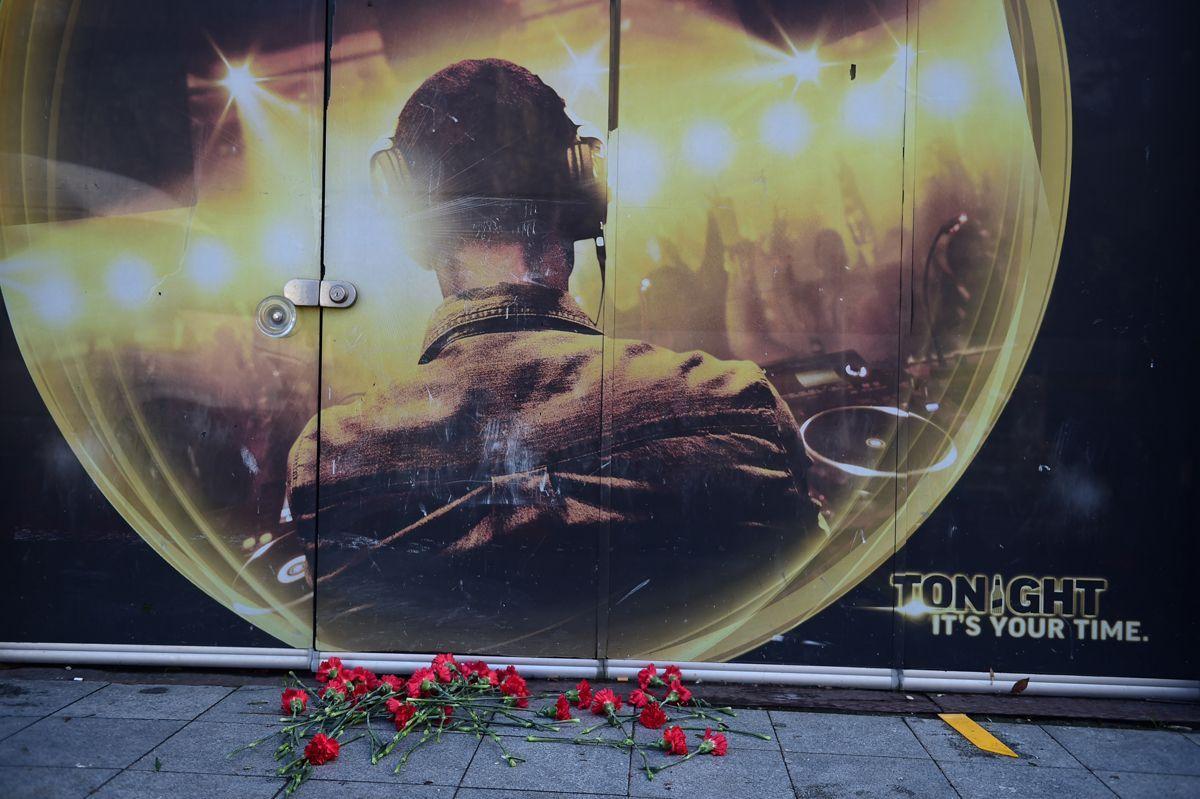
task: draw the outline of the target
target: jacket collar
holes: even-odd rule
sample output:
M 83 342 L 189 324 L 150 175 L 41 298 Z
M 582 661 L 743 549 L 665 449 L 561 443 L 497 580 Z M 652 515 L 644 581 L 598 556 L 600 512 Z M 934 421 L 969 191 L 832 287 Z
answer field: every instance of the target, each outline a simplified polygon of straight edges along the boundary
M 599 335 L 600 331 L 572 298 L 564 292 L 535 284 L 503 283 L 493 286 L 466 291 L 445 300 L 433 314 L 423 344 L 419 363 L 424 364 L 434 360 L 445 346 L 460 338 L 491 332 L 542 329 L 552 329 Z

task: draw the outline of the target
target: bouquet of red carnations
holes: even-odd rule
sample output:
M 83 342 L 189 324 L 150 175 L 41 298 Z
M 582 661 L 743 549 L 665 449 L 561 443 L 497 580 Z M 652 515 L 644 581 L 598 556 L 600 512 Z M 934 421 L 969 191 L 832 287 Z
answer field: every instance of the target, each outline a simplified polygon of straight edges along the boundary
M 526 741 L 618 747 L 639 752 L 647 778 L 699 755 L 725 756 L 728 747 L 726 732 L 771 739 L 767 735 L 730 729 L 725 720 L 735 715 L 731 707 L 713 708 L 698 698 L 683 682 L 681 670 L 670 665 L 660 674 L 652 663 L 638 673 L 638 685 L 624 699 L 610 688 L 595 690 L 585 679 L 566 692 L 532 696 L 525 680 L 512 665 L 497 671 L 481 661 L 461 662 L 444 653 L 406 679 L 391 675 L 378 676 L 364 667 L 346 667 L 338 657 L 322 662 L 314 678 L 320 687 L 313 691 L 291 673 L 281 699 L 283 728 L 242 748 L 253 748 L 275 738 L 282 739 L 274 754 L 281 765 L 276 773 L 287 779 L 285 794 L 291 795 L 311 774 L 313 769 L 336 759 L 343 744 L 367 737 L 373 766 L 400 749 L 394 771 L 399 773 L 416 750 L 449 734 L 467 734 L 492 740 L 510 767 L 523 761 L 506 749 L 500 731 L 509 727 L 526 731 Z M 590 713 L 600 720 L 569 738 L 544 736 L 537 733 L 560 732 L 563 724 L 583 724 L 573 713 Z M 651 743 L 635 742 L 635 726 L 664 731 Z M 665 765 L 652 766 L 645 753 L 656 749 L 676 758 Z M 607 724 L 622 730 L 620 738 L 594 734 Z M 689 752 L 687 730 L 697 730 L 698 745 Z M 531 701 L 543 703 L 537 710 L 530 708 Z

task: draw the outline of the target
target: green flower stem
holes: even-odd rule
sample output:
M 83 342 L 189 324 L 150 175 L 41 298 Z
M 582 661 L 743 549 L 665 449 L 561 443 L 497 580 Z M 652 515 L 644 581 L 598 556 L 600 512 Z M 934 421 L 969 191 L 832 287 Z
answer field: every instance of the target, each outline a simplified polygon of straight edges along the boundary
M 656 775 L 670 768 L 677 766 L 690 760 L 700 754 L 699 750 L 697 749 L 679 759 L 661 767 L 650 767 L 652 774 L 651 778 Z
M 420 741 L 404 753 L 401 757 L 395 768 L 393 773 L 398 774 L 407 763 L 410 756 L 418 749 L 430 741 L 430 736 L 427 730 L 423 735 Z
M 596 738 L 592 739 L 582 738 L 567 738 L 549 737 L 529 735 L 524 739 L 529 742 L 568 743 L 579 745 L 586 745 L 603 746 L 620 749 L 632 749 L 637 748 L 635 743 L 630 739 L 619 740 Z
M 770 741 L 774 740 L 771 736 L 764 734 L 755 732 L 736 729 L 722 725 L 714 731 L 725 733 L 729 733 L 753 737 L 765 741 Z M 677 725 L 686 730 L 702 732 L 707 729 L 713 729 L 710 727 L 687 726 Z
M 639 747 L 636 749 L 643 760 L 643 766 L 648 780 L 652 781 L 654 777 L 654 772 L 651 766 L 643 748 Z

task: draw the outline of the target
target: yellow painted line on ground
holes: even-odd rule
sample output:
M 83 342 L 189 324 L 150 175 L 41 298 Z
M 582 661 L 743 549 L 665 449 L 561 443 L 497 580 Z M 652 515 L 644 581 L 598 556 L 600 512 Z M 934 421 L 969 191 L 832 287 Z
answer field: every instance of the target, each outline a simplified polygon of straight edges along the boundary
M 1019 756 L 1006 745 L 977 723 L 964 714 L 951 713 L 937 715 L 937 716 L 978 748 L 991 753 L 1015 758 Z

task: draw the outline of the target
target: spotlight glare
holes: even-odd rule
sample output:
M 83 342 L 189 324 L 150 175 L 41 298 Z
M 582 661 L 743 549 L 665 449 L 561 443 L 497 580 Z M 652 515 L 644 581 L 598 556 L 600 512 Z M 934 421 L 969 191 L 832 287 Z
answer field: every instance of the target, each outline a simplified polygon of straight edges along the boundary
M 646 251 L 651 260 L 656 263 L 660 262 L 662 257 L 661 246 L 657 238 L 652 236 L 647 242 L 647 246 Z
M 794 102 L 781 102 L 767 109 L 762 118 L 760 128 L 760 134 L 764 144 L 781 154 L 794 154 L 805 148 L 811 136 L 811 122 L 803 108 Z
M 634 135 L 622 134 L 617 141 L 617 174 L 614 194 L 618 202 L 641 206 L 649 202 L 659 191 L 663 177 L 662 160 L 658 149 L 650 140 Z
M 34 310 L 43 321 L 54 326 L 63 326 L 76 318 L 80 308 L 80 300 L 79 289 L 73 281 L 62 275 L 50 275 L 29 288 L 27 293 Z
M 302 226 L 286 221 L 277 221 L 267 226 L 261 241 L 261 252 L 264 260 L 286 273 L 306 274 L 308 270 L 315 270 L 311 232 Z M 306 270 L 301 273 L 296 270 Z
M 895 611 L 909 619 L 920 619 L 934 610 L 926 604 L 922 599 L 913 598 L 906 604 L 896 607 Z
M 933 113 L 942 117 L 954 117 L 964 112 L 969 104 L 971 92 L 966 78 L 964 65 L 958 62 L 942 61 L 928 66 L 920 70 L 918 90 L 924 105 Z
M 227 283 L 233 275 L 233 260 L 227 248 L 219 241 L 208 237 L 197 241 L 190 246 L 185 257 L 185 269 L 192 282 L 198 287 L 207 291 L 215 291 Z
M 601 57 L 601 51 L 606 43 L 603 39 L 587 52 L 577 54 L 564 40 L 562 43 L 568 53 L 569 63 L 561 72 L 566 82 L 566 93 L 569 98 L 577 98 L 584 93 L 599 92 L 604 88 L 609 70 L 607 64 Z
M 903 86 L 905 82 L 908 68 L 914 61 L 916 57 L 916 52 L 910 45 L 906 44 L 900 47 L 893 62 L 884 74 L 884 79 L 892 84 Z
M 806 51 L 798 51 L 793 48 L 787 59 L 789 70 L 797 86 L 803 83 L 817 81 L 823 64 L 819 58 L 815 47 Z
M 685 134 L 684 147 L 684 154 L 698 172 L 707 175 L 716 175 L 723 171 L 731 163 L 735 146 L 735 141 L 729 130 L 724 124 L 713 121 L 695 123 Z
M 878 137 L 889 134 L 900 135 L 904 109 L 903 91 L 895 89 L 881 82 L 877 83 L 851 87 L 846 94 L 842 109 L 842 120 L 847 132 L 866 137 Z
M 109 268 L 106 277 L 106 285 L 109 294 L 120 307 L 131 309 L 143 305 L 150 297 L 156 282 L 156 275 L 152 266 L 145 260 L 132 256 L 126 256 L 114 262 Z
M 226 75 L 219 83 L 226 88 L 232 100 L 239 101 L 244 101 L 258 90 L 258 84 L 262 79 L 254 76 L 250 68 L 249 61 L 239 65 L 228 65 Z
M 818 57 L 816 46 L 806 50 L 798 50 L 785 33 L 784 37 L 787 49 L 783 51 L 779 49 L 762 45 L 754 48 L 764 59 L 764 63 L 742 73 L 742 77 L 751 80 L 777 81 L 791 77 L 793 97 L 801 85 L 808 83 L 817 83 L 822 69 L 829 65 Z

